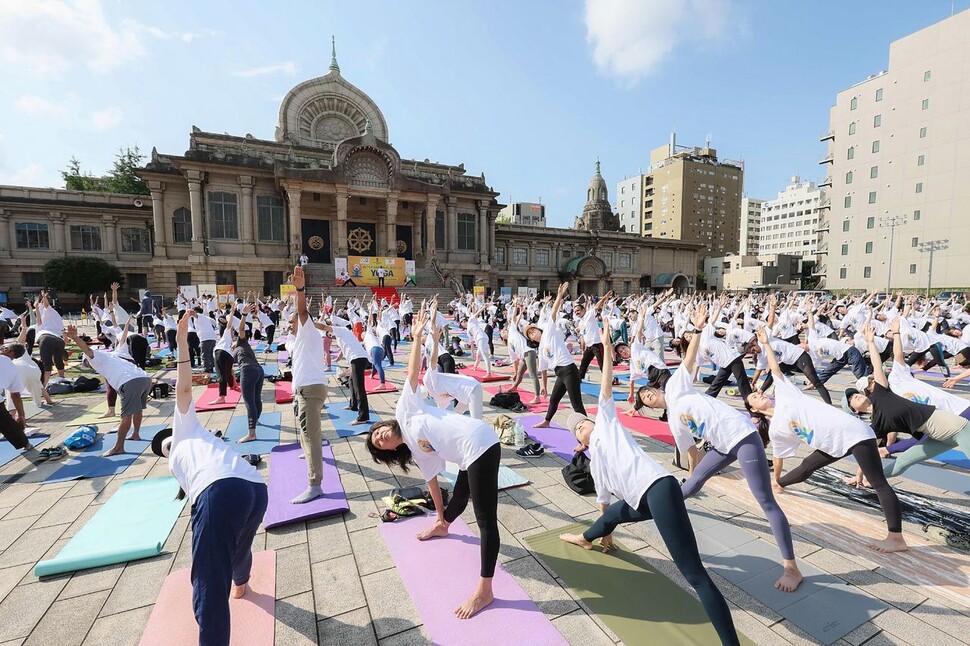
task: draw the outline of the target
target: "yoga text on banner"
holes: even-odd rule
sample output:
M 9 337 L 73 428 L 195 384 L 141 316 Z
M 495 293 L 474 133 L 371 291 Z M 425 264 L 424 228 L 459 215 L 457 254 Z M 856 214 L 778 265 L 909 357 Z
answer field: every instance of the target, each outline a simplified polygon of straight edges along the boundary
M 380 257 L 348 256 L 346 270 L 337 272 L 337 283 L 349 282 L 358 286 L 376 286 L 380 285 L 379 270 L 383 267 L 384 273 L 384 286 L 404 286 L 406 281 L 405 262 L 404 258 Z M 345 278 L 350 277 L 348 282 Z

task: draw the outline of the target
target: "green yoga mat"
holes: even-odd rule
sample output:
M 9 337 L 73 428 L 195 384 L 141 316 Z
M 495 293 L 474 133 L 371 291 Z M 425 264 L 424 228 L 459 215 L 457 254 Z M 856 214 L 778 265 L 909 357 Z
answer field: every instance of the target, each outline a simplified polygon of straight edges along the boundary
M 120 422 L 120 416 L 104 418 L 99 417 L 107 411 L 107 402 L 103 401 L 98 404 L 77 418 L 67 424 L 69 426 L 116 424 Z M 116 410 L 120 410 L 120 401 L 119 406 Z
M 53 559 L 39 562 L 34 569 L 37 576 L 46 576 L 152 557 L 159 554 L 185 504 L 185 500 L 175 500 L 179 487 L 173 476 L 125 482 L 118 490 Z
M 589 524 L 575 524 L 547 532 L 526 537 L 526 541 L 538 557 L 628 646 L 718 644 L 719 639 L 699 601 L 652 567 L 643 559 L 627 550 L 616 540 L 617 550 L 605 555 L 600 549 L 586 550 L 563 541 L 558 536 L 563 533 L 582 533 Z M 753 642 L 739 635 L 742 644 L 754 646 Z

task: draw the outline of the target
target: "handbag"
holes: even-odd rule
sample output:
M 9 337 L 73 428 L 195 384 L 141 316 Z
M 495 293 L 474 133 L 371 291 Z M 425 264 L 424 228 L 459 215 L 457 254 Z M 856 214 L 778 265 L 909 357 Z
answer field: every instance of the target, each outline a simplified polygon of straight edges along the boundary
M 583 452 L 578 452 L 574 456 L 570 464 L 563 467 L 561 471 L 565 482 L 568 487 L 575 492 L 581 495 L 587 495 L 595 492 L 594 480 L 590 471 L 590 458 Z

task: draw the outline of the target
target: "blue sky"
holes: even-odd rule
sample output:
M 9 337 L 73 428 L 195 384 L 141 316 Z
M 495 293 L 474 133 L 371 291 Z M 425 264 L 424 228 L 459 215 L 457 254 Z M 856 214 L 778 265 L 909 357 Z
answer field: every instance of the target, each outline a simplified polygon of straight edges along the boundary
M 391 142 L 403 157 L 464 164 L 470 173 L 483 173 L 503 201 L 543 201 L 553 225 L 569 226 L 580 211 L 597 156 L 612 193 L 616 182 L 648 164 L 649 150 L 665 143 L 675 128 L 679 143 L 701 146 L 709 133 L 721 157 L 746 160 L 746 194 L 770 199 L 795 174 L 817 180 L 824 149 L 817 136 L 828 128 L 828 112 L 837 92 L 887 67 L 889 42 L 951 15 L 951 0 L 529 0 L 410 2 L 235 1 L 0 0 L 0 183 L 62 187 L 59 172 L 73 155 L 95 174 L 108 168 L 118 147 L 137 144 L 142 150 L 181 153 L 187 148 L 190 128 L 273 139 L 281 98 L 298 82 L 328 72 L 331 34 L 335 34 L 342 74 L 378 102 L 388 122 Z M 955 0 L 956 11 L 970 8 L 970 0 Z

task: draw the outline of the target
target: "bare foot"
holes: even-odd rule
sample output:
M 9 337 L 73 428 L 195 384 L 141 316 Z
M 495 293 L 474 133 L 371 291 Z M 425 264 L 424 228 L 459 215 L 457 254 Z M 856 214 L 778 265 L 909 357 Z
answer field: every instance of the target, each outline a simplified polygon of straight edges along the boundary
M 455 611 L 455 615 L 460 619 L 466 619 L 473 616 L 494 601 L 494 595 L 490 592 L 477 592 L 460 605 Z
M 248 591 L 248 584 L 237 585 L 233 584 L 231 592 L 231 598 L 236 599 L 242 598 Z
M 581 547 L 590 551 L 593 547 L 593 544 L 585 539 L 581 534 L 561 534 L 560 539 Z
M 533 428 L 546 428 L 550 426 L 550 422 L 546 420 L 544 420 L 540 422 L 533 425 Z
M 448 525 L 447 525 L 437 520 L 430 528 L 417 534 L 418 540 L 423 541 L 433 538 L 440 537 L 447 537 L 449 532 Z
M 131 440 L 140 441 L 141 439 L 139 434 L 135 433 L 128 436 L 126 439 Z
M 101 415 L 96 418 L 101 419 L 109 418 L 117 416 L 116 415 L 113 409 L 109 409 L 108 411 Z
M 354 426 L 356 425 L 369 424 L 371 423 L 369 419 L 367 420 L 355 420 L 349 423 L 349 425 Z
M 219 397 L 210 402 L 210 405 L 217 405 L 226 403 L 226 401 L 225 397 Z
M 784 487 L 776 483 L 775 482 L 772 486 L 773 492 L 777 494 L 782 494 L 785 492 Z
M 902 533 L 889 533 L 886 539 L 875 541 L 867 546 L 872 550 L 883 553 L 888 553 L 908 550 L 908 546 L 903 537 Z
M 108 457 L 124 453 L 124 448 L 114 447 L 101 454 L 101 457 Z
M 540 403 L 541 401 L 541 397 L 537 395 L 533 399 L 528 402 L 529 405 L 536 405 Z
M 794 592 L 798 587 L 804 578 L 796 566 L 791 568 L 787 567 L 784 568 L 784 574 L 775 582 L 774 587 L 779 590 L 785 592 Z
M 255 431 L 250 431 L 247 435 L 237 441 L 237 443 L 244 443 L 256 440 L 257 439 Z
M 814 389 L 814 386 L 810 384 L 807 384 L 801 388 L 801 391 L 809 391 Z
M 350 405 L 343 407 L 342 410 L 353 410 Z

